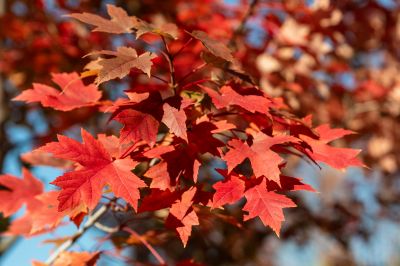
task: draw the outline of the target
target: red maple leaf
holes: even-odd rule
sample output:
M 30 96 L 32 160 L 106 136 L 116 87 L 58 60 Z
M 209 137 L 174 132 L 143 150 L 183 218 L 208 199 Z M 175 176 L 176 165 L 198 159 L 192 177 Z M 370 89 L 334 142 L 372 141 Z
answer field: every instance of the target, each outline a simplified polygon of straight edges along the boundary
M 88 13 L 87 12 L 81 13 L 75 13 L 68 15 L 83 22 L 95 26 L 95 27 L 92 31 L 97 31 L 111 33 L 115 34 L 130 33 L 132 32 L 132 29 L 136 30 L 136 36 L 137 38 L 146 33 L 151 33 L 159 35 L 170 38 L 176 39 L 178 35 L 178 29 L 176 25 L 172 23 L 165 23 L 156 26 L 146 22 L 133 16 L 129 16 L 125 10 L 119 7 L 109 4 L 107 4 L 107 11 L 111 19 L 107 19 L 94 14 Z
M 30 173 L 27 169 L 23 169 L 23 179 L 9 175 L 4 175 L 0 176 L 0 185 L 5 188 L 0 190 L 0 212 L 2 212 L 5 217 L 15 213 L 26 203 L 26 211 L 23 217 L 15 219 L 8 229 L 6 234 L 11 235 L 25 235 L 27 236 L 47 231 L 55 228 L 67 213 L 63 212 L 58 212 L 56 205 L 55 207 L 56 198 L 59 192 L 55 191 L 47 192 L 43 193 L 43 184 Z
M 69 213 L 72 219 L 75 215 L 77 210 L 79 211 L 79 206 L 76 210 L 59 212 L 57 208 L 57 198 L 60 192 L 56 191 L 50 191 L 37 195 L 34 200 L 29 203 L 27 207 L 26 213 L 22 217 L 15 219 L 5 234 L 9 235 L 21 235 L 30 236 L 50 231 L 57 227 L 65 216 Z
M 33 89 L 29 89 L 24 91 L 18 96 L 12 99 L 16 101 L 23 101 L 28 103 L 39 102 L 45 107 L 50 107 L 57 110 L 64 111 L 68 111 L 82 107 L 95 105 L 98 100 L 100 99 L 102 94 L 95 85 L 92 84 L 85 86 L 77 73 L 73 72 L 74 73 L 66 73 L 52 74 L 52 79 L 61 89 L 61 91 L 52 87 L 43 84 L 33 83 Z
M 146 176 L 152 179 L 152 181 L 150 185 L 150 188 L 157 188 L 161 190 L 167 190 L 165 189 L 173 190 L 174 188 L 171 184 L 171 178 L 168 172 L 168 164 L 164 161 L 161 162 L 149 168 L 145 175 Z
M 237 128 L 236 127 L 234 124 L 230 123 L 226 120 L 220 120 L 218 121 L 214 121 L 213 124 L 218 128 L 210 132 L 214 134 L 226 131 L 233 129 Z
M 183 139 L 187 142 L 188 141 L 186 125 L 186 115 L 183 109 L 179 110 L 171 106 L 167 103 L 166 102 L 163 106 L 164 114 L 162 120 L 162 121 L 170 130 L 173 133 L 178 137 L 182 138 Z
M 281 225 L 284 220 L 283 208 L 296 207 L 296 204 L 290 199 L 283 195 L 267 190 L 266 184 L 266 180 L 267 179 L 263 178 L 261 183 L 251 188 L 245 192 L 245 196 L 247 200 L 243 210 L 249 212 L 244 218 L 245 222 L 246 221 L 256 217 L 259 217 L 265 226 L 270 226 L 279 237 Z
M 202 31 L 193 31 L 190 35 L 199 40 L 207 49 L 209 51 L 214 55 L 225 60 L 230 62 L 234 62 L 235 58 L 233 57 L 232 52 L 227 46 L 220 42 L 212 38 L 206 33 Z
M 253 171 L 256 177 L 264 176 L 279 183 L 280 181 L 279 177 L 281 172 L 279 166 L 283 161 L 279 154 L 270 149 L 274 145 L 281 144 L 287 142 L 296 142 L 300 140 L 291 136 L 282 135 L 270 137 L 260 132 L 255 135 L 253 143 L 251 146 L 235 138 L 227 143 L 232 148 L 224 155 L 223 159 L 227 162 L 228 168 L 228 172 L 231 172 L 234 167 L 243 162 L 244 159 L 248 158 L 251 163 Z
M 150 193 L 145 197 L 143 199 L 139 207 L 138 212 L 153 211 L 162 209 L 170 207 L 173 203 L 179 199 L 180 195 L 180 193 L 176 191 L 172 191 L 168 190 L 163 191 L 158 189 L 152 189 Z
M 253 113 L 258 112 L 269 116 L 269 107 L 272 107 L 272 102 L 267 98 L 263 96 L 255 95 L 242 95 L 238 93 L 230 86 L 224 86 L 220 88 L 219 93 L 213 89 L 200 85 L 199 85 L 211 98 L 215 106 L 219 109 L 227 107 L 230 105 L 234 105 L 239 106 L 248 111 Z
M 320 138 L 318 140 L 311 138 L 307 136 L 301 135 L 301 138 L 312 148 L 312 152 L 309 155 L 313 160 L 323 162 L 333 167 L 338 169 L 342 169 L 346 168 L 350 166 L 365 166 L 356 156 L 362 151 L 358 149 L 344 148 L 339 148 L 328 145 L 328 143 L 332 141 L 342 137 L 346 135 L 353 134 L 353 132 L 348 130 L 340 129 L 333 129 L 328 126 L 330 125 L 322 125 L 314 129 L 319 134 Z
M 194 210 L 192 210 L 193 199 L 196 193 L 196 189 L 197 188 L 193 187 L 182 194 L 181 200 L 173 204 L 170 209 L 170 215 L 174 216 L 181 224 L 177 225 L 175 228 L 181 239 L 184 246 L 186 246 L 189 237 L 190 237 L 193 225 L 199 225 L 198 218 Z
M 233 32 L 233 39 L 220 42 L 202 31 L 193 31 L 183 38 L 183 30 L 159 17 L 147 16 L 151 23 L 132 16 L 119 7 L 107 5 L 108 19 L 88 13 L 74 14 L 69 16 L 94 26 L 94 31 L 141 36 L 149 33 L 159 36 L 145 36 L 137 42 L 127 36 L 118 39 L 127 42 L 128 46 L 118 46 L 114 51 L 102 50 L 88 54 L 99 57 L 87 64 L 83 73 L 53 74 L 53 80 L 59 88 L 37 84 L 14 99 L 29 102 L 37 102 L 57 110 L 66 111 L 89 106 L 100 106 L 100 110 L 111 114 L 111 118 L 122 124 L 119 137 L 100 134 L 97 139 L 82 129 L 82 142 L 60 135 L 57 140 L 23 157 L 33 165 L 52 165 L 68 171 L 53 182 L 60 190 L 44 193 L 39 181 L 24 170 L 24 180 L 7 175 L 0 176 L 0 210 L 8 217 L 26 204 L 26 214 L 13 222 L 7 233 L 27 235 L 45 232 L 54 228 L 67 216 L 77 224 L 81 223 L 88 210 L 96 207 L 103 193 L 111 192 L 129 203 L 137 212 L 146 212 L 135 218 L 151 219 L 142 224 L 147 232 L 142 236 L 132 231 L 133 236 L 127 240 L 119 233 L 123 230 L 129 232 L 131 220 L 130 210 L 111 199 L 104 202 L 109 212 L 121 212 L 123 220 L 117 219 L 116 234 L 109 235 L 104 241 L 112 240 L 117 248 L 130 244 L 144 244 L 161 264 L 165 264 L 150 244 L 163 244 L 168 234 L 161 232 L 160 223 L 164 217 L 164 210 L 170 209 L 164 225 L 175 230 L 185 247 L 195 225 L 199 225 L 199 218 L 203 221 L 205 232 L 212 228 L 214 219 L 219 218 L 240 228 L 236 213 L 245 213 L 244 221 L 258 217 L 278 235 L 284 218 L 283 208 L 296 207 L 294 202 L 282 194 L 298 190 L 315 191 L 312 187 L 303 183 L 301 179 L 283 175 L 282 170 L 285 166 L 284 155 L 306 156 L 314 162 L 318 160 L 339 168 L 362 164 L 356 157 L 359 150 L 336 148 L 328 143 L 353 132 L 341 129 L 332 129 L 326 125 L 313 129 L 311 116 L 301 119 L 289 113 L 291 107 L 310 107 L 307 101 L 294 101 L 293 96 L 306 91 L 314 82 L 304 74 L 317 68 L 291 66 L 284 54 L 272 52 L 279 67 L 255 68 L 253 62 L 264 49 L 247 49 L 240 32 Z M 206 9 L 194 9 L 210 19 L 204 23 L 191 10 L 178 18 L 184 24 L 190 20 L 193 28 L 201 28 L 222 39 L 232 35 L 231 21 L 225 21 L 222 15 L 208 16 Z M 79 122 L 99 115 L 92 113 L 93 107 L 70 113 L 53 113 L 48 137 L 67 128 Z M 100 101 L 101 93 L 95 85 L 86 86 L 81 79 L 95 76 L 95 84 L 123 78 L 129 75 L 129 90 L 125 91 L 126 99 L 114 94 L 104 101 Z M 94 265 L 100 253 L 61 252 L 60 248 L 51 258 L 54 265 Z M 62 41 L 67 41 L 66 54 L 77 56 L 80 48 L 91 42 L 76 42 L 74 27 L 64 25 Z M 78 233 L 68 238 L 67 247 L 75 242 L 91 226 L 107 229 L 96 221 L 103 213 L 93 214 Z M 207 170 L 221 159 L 227 162 L 227 170 L 219 171 L 225 179 L 212 185 L 213 173 Z M 267 26 L 271 38 L 279 31 L 279 20 Z M 230 206 L 234 212 L 208 211 L 235 202 L 244 203 Z M 267 87 L 289 89 L 278 98 L 269 98 L 267 94 L 278 95 L 281 90 L 271 90 Z M 89 38 L 107 44 L 107 39 L 95 34 Z M 241 67 L 247 68 L 260 82 L 255 82 Z M 39 38 L 36 46 L 40 47 L 51 38 Z M 231 45 L 240 57 L 241 62 L 237 61 L 231 50 Z M 289 73 L 274 73 L 288 66 Z M 256 15 L 252 10 L 256 5 L 251 5 L 247 15 Z M 216 23 L 220 26 L 217 33 L 211 29 Z M 198 44 L 193 45 L 193 38 L 201 42 L 205 49 Z M 58 57 L 49 57 L 52 67 Z M 157 225 L 157 230 L 148 230 L 151 224 Z M 91 127 L 99 129 L 100 125 L 91 122 Z M 105 131 L 112 132 L 115 128 L 111 125 Z M 333 90 L 342 90 L 341 86 L 333 86 Z M 55 42 L 60 39 L 53 33 Z M 12 70 L 13 63 L 5 68 Z M 233 18 L 242 12 L 234 12 Z M 332 106 L 338 106 L 334 98 Z M 11 53 L 5 57 L 16 57 Z M 201 58 L 205 64 L 198 64 Z M 144 181 L 151 183 L 148 188 Z
M 120 135 L 120 143 L 123 144 L 129 142 L 135 143 L 141 140 L 145 141 L 152 145 L 156 141 L 159 123 L 152 115 L 146 113 L 142 113 L 135 110 L 129 109 L 121 112 L 113 119 L 125 125 L 121 130 Z
M 317 192 L 313 187 L 307 184 L 304 184 L 300 178 L 293 177 L 284 175 L 280 175 L 280 186 L 274 181 L 268 181 L 267 186 L 269 191 L 277 191 L 281 192 L 286 191 L 296 191 L 303 190 L 313 192 Z
M 23 204 L 33 204 L 34 206 L 36 200 L 35 197 L 43 192 L 43 183 L 34 177 L 27 169 L 23 169 L 23 179 L 10 175 L 0 175 L 0 185 L 4 188 L 0 188 L 0 213 L 1 211 L 5 217 L 9 216 L 15 213 L 21 208 Z
M 92 137 L 89 133 L 82 129 L 81 134 L 82 134 L 83 144 L 77 141 L 62 135 L 58 135 L 58 142 L 49 143 L 39 149 L 48 152 L 53 153 L 55 157 L 71 160 L 77 162 L 82 166 L 77 170 L 66 173 L 51 183 L 61 188 L 61 192 L 58 198 L 59 202 L 59 212 L 68 209 L 72 209 L 83 203 L 87 205 L 89 209 L 93 209 L 100 199 L 104 185 L 109 184 L 116 197 L 122 197 L 136 209 L 139 197 L 139 188 L 145 186 L 145 183 L 130 171 L 138 164 L 129 158 L 121 159 L 113 159 L 101 143 Z
M 72 162 L 63 159 L 55 158 L 49 154 L 49 153 L 37 150 L 32 150 L 34 151 L 27 152 L 23 154 L 21 154 L 21 160 L 34 166 L 39 165 L 50 166 L 65 169 L 71 168 Z
M 216 191 L 213 197 L 211 207 L 216 208 L 224 205 L 233 203 L 237 201 L 243 197 L 245 189 L 245 182 L 241 180 L 239 176 L 231 175 L 228 180 L 215 183 L 213 187 Z
M 151 60 L 157 56 L 148 52 L 138 55 L 135 49 L 130 47 L 118 47 L 116 52 L 106 50 L 100 51 L 94 54 L 103 54 L 115 56 L 112 58 L 98 58 L 95 66 L 91 67 L 95 74 L 97 71 L 97 77 L 95 81 L 97 85 L 110 80 L 118 78 L 122 79 L 129 74 L 131 69 L 135 68 L 140 70 L 147 74 L 150 77 L 152 62 Z
M 103 32 L 119 34 L 126 33 L 130 33 L 135 24 L 134 17 L 129 16 L 124 9 L 108 4 L 107 7 L 108 14 L 110 15 L 111 19 L 106 19 L 97 15 L 89 13 L 83 12 L 85 13 L 75 13 L 68 15 L 85 23 L 90 24 L 96 26 L 92 31 L 99 31 Z

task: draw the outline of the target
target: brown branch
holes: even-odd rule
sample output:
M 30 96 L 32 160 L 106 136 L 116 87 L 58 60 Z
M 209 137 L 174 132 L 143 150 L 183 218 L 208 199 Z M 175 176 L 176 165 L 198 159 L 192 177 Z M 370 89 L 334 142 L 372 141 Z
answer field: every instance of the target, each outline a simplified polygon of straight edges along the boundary
M 162 78 L 152 74 L 151 77 L 152 77 L 161 81 L 168 84 L 168 80 L 167 82 L 166 80 Z
M 164 37 L 162 37 L 162 40 L 165 47 L 166 52 L 162 51 L 162 53 L 166 59 L 169 65 L 170 73 L 170 82 L 173 89 L 175 90 L 176 85 L 175 76 L 175 71 L 173 61 L 173 57 L 170 51 L 166 41 Z
M 200 65 L 195 68 L 194 68 L 188 73 L 179 80 L 178 83 L 179 84 L 183 81 L 189 77 L 193 74 L 200 70 L 208 65 L 208 63 L 204 63 Z
M 52 265 L 61 253 L 67 250 L 75 243 L 76 243 L 79 238 L 89 229 L 106 213 L 110 206 L 106 205 L 102 205 L 94 214 L 90 216 L 86 222 L 83 227 L 81 227 L 75 235 L 70 239 L 66 241 L 53 252 L 46 262 L 47 265 Z
M 242 34 L 245 28 L 245 26 L 249 18 L 253 15 L 254 11 L 255 8 L 259 1 L 260 0 L 252 0 L 250 4 L 248 9 L 245 14 L 237 28 L 235 29 L 231 38 L 228 43 L 228 46 L 234 49 L 236 49 L 237 43 L 236 45 L 236 40 L 238 36 Z
M 184 85 L 181 89 L 181 91 L 182 91 L 193 86 L 198 84 L 212 81 L 212 79 L 208 78 L 205 79 L 197 80 Z
M 124 227 L 123 230 L 133 235 L 140 240 L 143 244 L 153 255 L 159 263 L 159 264 L 164 265 L 166 264 L 165 260 L 161 257 L 159 253 L 149 244 L 147 240 L 140 235 L 135 231 L 132 229 L 128 227 Z
M 191 38 L 183 45 L 182 46 L 172 57 L 174 58 L 180 54 L 189 44 L 193 39 L 193 37 L 189 37 Z

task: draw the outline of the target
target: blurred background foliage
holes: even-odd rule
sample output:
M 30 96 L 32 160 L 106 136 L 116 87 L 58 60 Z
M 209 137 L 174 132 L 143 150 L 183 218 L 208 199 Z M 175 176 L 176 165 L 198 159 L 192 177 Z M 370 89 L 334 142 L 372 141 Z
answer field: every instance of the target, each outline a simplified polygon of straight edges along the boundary
M 229 44 L 236 53 L 240 63 L 270 96 L 283 98 L 297 116 L 302 117 L 312 113 L 314 124 L 328 123 L 333 126 L 342 127 L 358 132 L 336 145 L 363 149 L 362 158 L 370 168 L 366 170 L 357 169 L 341 172 L 322 166 L 322 170 L 303 162 L 291 160 L 289 170 L 291 175 L 302 174 L 320 193 L 295 193 L 298 208 L 288 210 L 280 240 L 256 221 L 241 230 L 226 223 L 211 220 L 206 233 L 195 230 L 187 248 L 182 250 L 179 242 L 163 244 L 166 253 L 173 258 L 193 257 L 208 265 L 400 265 L 400 64 L 400 3 L 388 0 L 343 0 L 339 1 L 319 0 L 312 1 L 290 0 L 279 1 L 203 0 L 182 1 L 178 0 L 75 1 L 61 0 L 9 0 L 0 2 L 0 172 L 18 174 L 22 163 L 19 155 L 54 138 L 56 133 L 72 134 L 81 126 L 93 129 L 104 127 L 104 117 L 94 117 L 91 110 L 60 112 L 12 102 L 12 98 L 35 82 L 49 83 L 51 72 L 81 71 L 86 62 L 81 57 L 93 50 L 100 50 L 131 42 L 128 37 L 112 38 L 106 34 L 92 33 L 84 26 L 63 16 L 68 13 L 84 11 L 101 14 L 105 13 L 105 4 L 112 3 L 126 9 L 128 13 L 154 23 L 175 22 L 178 26 L 189 30 L 200 29 L 221 40 L 233 39 Z M 145 261 L 149 253 L 132 239 L 131 260 Z M 0 244 L 0 254 L 6 258 L 7 252 L 25 240 L 2 238 Z M 123 261 L 111 256 L 99 265 L 124 265 Z M 43 169 L 36 174 L 44 179 L 56 177 Z M 245 17 L 243 32 L 233 32 Z M 7 227 L 8 220 L 1 220 L 0 231 Z M 126 80 L 114 87 L 129 86 Z M 254 5 L 252 12 L 246 15 L 250 3 Z M 180 68 L 187 67 L 183 58 Z M 107 93 L 118 93 L 118 90 L 107 90 Z M 11 262 L 18 258 L 7 258 Z M 7 260 L 0 258 L 0 264 Z M 118 235 L 114 244 L 118 245 Z

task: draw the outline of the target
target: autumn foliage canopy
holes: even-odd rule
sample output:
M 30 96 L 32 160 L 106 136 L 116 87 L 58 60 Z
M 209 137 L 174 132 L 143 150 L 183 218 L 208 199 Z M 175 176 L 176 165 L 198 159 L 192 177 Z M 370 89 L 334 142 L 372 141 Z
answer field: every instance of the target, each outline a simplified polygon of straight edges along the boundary
M 291 198 L 291 192 L 301 190 L 316 192 L 313 187 L 303 182 L 302 177 L 288 175 L 285 170 L 288 158 L 297 157 L 316 165 L 323 163 L 337 169 L 365 165 L 356 157 L 361 150 L 331 146 L 331 142 L 355 132 L 333 127 L 328 124 L 314 125 L 312 116 L 296 117 L 282 98 L 272 96 L 260 88 L 250 72 L 242 65 L 235 40 L 241 28 L 234 32 L 230 39 L 214 37 L 195 26 L 184 27 L 169 23 L 154 24 L 130 15 L 120 7 L 107 5 L 108 17 L 87 13 L 71 13 L 68 18 L 87 24 L 93 32 L 131 36 L 129 43 L 116 45 L 114 50 L 94 50 L 81 59 L 87 66 L 70 73 L 52 73 L 46 83 L 35 83 L 12 100 L 28 103 L 38 103 L 43 107 L 77 116 L 101 114 L 105 117 L 103 130 L 96 133 L 81 127 L 80 138 L 60 134 L 54 139 L 24 155 L 23 160 L 29 164 L 53 166 L 64 170 L 64 174 L 52 180 L 53 190 L 45 191 L 43 183 L 33 176 L 27 169 L 23 169 L 23 178 L 7 175 L 0 176 L 0 186 L 7 188 L 0 191 L 0 210 L 6 218 L 19 211 L 22 206 L 26 206 L 25 214 L 12 222 L 6 234 L 29 236 L 45 233 L 65 224 L 65 216 L 77 226 L 79 236 L 106 214 L 122 213 L 155 221 L 142 235 L 134 231 L 129 219 L 122 220 L 111 232 L 125 232 L 148 248 L 160 264 L 166 263 L 151 245 L 178 237 L 182 243 L 182 249 L 190 243 L 193 230 L 206 230 L 215 218 L 243 230 L 248 220 L 258 219 L 279 237 L 286 208 L 295 208 L 296 204 Z M 70 252 L 65 250 L 51 257 L 47 264 L 63 265 L 93 265 L 102 254 L 101 248 L 95 252 Z M 117 97 L 109 91 L 121 90 L 120 79 L 132 80 Z M 119 128 L 117 133 L 110 132 L 109 127 Z M 75 242 L 74 237 L 64 241 Z

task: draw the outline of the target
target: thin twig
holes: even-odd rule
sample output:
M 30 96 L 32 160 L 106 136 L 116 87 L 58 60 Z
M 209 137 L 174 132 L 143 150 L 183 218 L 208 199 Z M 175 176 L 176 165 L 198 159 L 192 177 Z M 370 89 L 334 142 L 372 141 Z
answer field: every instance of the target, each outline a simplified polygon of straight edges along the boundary
M 140 235 L 135 231 L 132 229 L 128 227 L 124 227 L 123 230 L 133 235 L 140 240 L 143 244 L 153 255 L 159 263 L 159 264 L 164 265 L 166 264 L 165 260 L 161 257 L 159 253 L 149 244 L 147 240 Z
M 151 75 L 150 77 L 153 78 L 157 79 L 163 82 L 164 83 L 168 84 L 169 82 L 166 80 L 156 75 L 152 74 Z M 147 77 L 147 74 L 143 72 L 141 72 L 135 71 L 134 73 L 146 75 Z
M 189 77 L 193 74 L 200 70 L 208 65 L 208 63 L 204 63 L 200 65 L 195 68 L 194 68 L 188 73 L 179 80 L 178 83 L 179 84 Z
M 162 40 L 165 47 L 166 52 L 162 51 L 162 53 L 168 62 L 170 70 L 170 79 L 171 85 L 175 91 L 176 84 L 175 77 L 175 71 L 173 62 L 173 58 L 166 41 L 164 37 L 162 37 Z
M 168 81 L 162 78 L 152 74 L 151 77 L 152 77 L 161 81 L 168 84 Z
M 211 79 L 207 78 L 208 79 L 203 79 L 195 81 L 189 83 L 184 85 L 181 90 L 182 91 L 195 85 L 200 84 L 206 82 L 212 81 Z
M 86 222 L 83 227 L 81 227 L 75 235 L 70 239 L 65 242 L 54 251 L 51 255 L 46 261 L 47 266 L 48 265 L 52 265 L 61 253 L 67 250 L 74 244 L 78 241 L 80 237 L 98 221 L 107 211 L 109 207 L 108 205 L 102 205 L 93 215 L 89 216 L 88 220 Z
M 118 232 L 119 228 L 119 226 L 115 227 L 110 227 L 100 223 L 101 222 L 96 222 L 94 225 L 96 228 L 102 231 L 110 234 Z
M 193 39 L 193 37 L 190 37 L 190 38 L 176 53 L 171 57 L 174 58 L 180 54 L 188 45 Z
M 254 10 L 259 1 L 260 0 L 252 0 L 246 12 L 237 28 L 234 31 L 228 43 L 228 46 L 233 48 L 236 49 L 236 38 L 243 33 L 244 30 L 247 22 L 249 18 L 253 15 Z

